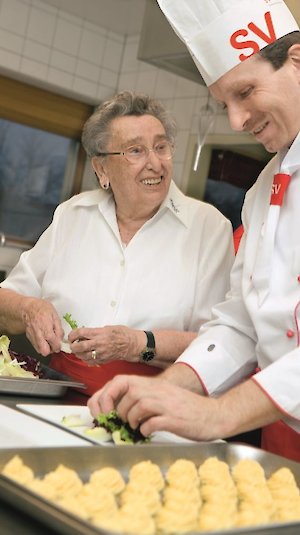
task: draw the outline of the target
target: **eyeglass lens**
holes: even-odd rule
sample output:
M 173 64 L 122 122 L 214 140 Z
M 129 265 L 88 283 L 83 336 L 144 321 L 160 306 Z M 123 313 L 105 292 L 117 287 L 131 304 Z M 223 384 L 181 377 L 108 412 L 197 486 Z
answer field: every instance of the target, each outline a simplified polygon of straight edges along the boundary
M 148 157 L 150 152 L 154 152 L 158 158 L 162 160 L 166 159 L 170 159 L 172 156 L 172 147 L 169 142 L 164 141 L 155 145 L 153 149 L 149 149 L 149 148 L 143 145 L 138 145 L 132 146 L 124 151 L 124 156 L 130 161 L 135 161 L 145 159 Z

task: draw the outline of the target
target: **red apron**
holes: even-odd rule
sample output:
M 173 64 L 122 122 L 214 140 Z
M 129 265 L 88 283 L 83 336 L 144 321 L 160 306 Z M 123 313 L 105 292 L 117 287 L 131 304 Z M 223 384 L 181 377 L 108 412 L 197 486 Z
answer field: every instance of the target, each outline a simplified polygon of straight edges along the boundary
M 88 387 L 84 390 L 80 389 L 80 392 L 84 393 L 89 396 L 99 389 L 116 375 L 120 374 L 135 375 L 152 376 L 156 375 L 162 371 L 162 369 L 140 363 L 132 363 L 120 360 L 116 360 L 102 365 L 94 366 L 89 366 L 84 362 L 77 358 L 72 354 L 61 352 L 52 356 L 50 367 L 70 377 L 75 380 L 83 383 Z
M 300 462 L 300 434 L 298 433 L 288 426 L 283 421 L 279 421 L 275 423 L 264 427 L 262 431 L 262 441 L 261 445 L 263 449 L 275 454 L 280 455 L 295 461 Z

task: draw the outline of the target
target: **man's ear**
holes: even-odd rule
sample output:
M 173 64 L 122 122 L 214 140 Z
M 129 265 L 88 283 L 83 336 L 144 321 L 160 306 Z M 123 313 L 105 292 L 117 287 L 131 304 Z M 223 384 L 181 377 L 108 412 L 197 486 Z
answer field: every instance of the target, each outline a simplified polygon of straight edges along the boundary
M 291 62 L 294 67 L 297 71 L 299 78 L 300 80 L 300 44 L 296 43 L 289 48 L 288 53 L 288 58 Z

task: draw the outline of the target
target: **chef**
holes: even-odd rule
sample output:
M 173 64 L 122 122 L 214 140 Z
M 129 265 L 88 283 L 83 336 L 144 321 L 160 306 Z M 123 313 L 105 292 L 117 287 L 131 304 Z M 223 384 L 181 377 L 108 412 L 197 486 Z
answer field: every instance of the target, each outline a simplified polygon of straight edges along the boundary
M 225 301 L 214 308 L 213 319 L 202 327 L 198 336 L 173 365 L 157 379 L 117 378 L 89 401 L 90 411 L 109 410 L 114 404 L 123 418 L 127 418 L 133 427 L 142 422 L 141 431 L 148 436 L 155 430 L 164 429 L 193 439 L 204 440 L 223 438 L 264 426 L 262 446 L 269 451 L 300 461 L 300 210 L 300 31 L 292 15 L 283 0 L 158 0 L 159 5 L 175 30 L 188 47 L 212 95 L 227 111 L 231 127 L 236 131 L 249 133 L 269 151 L 276 154 L 260 175 L 246 197 L 242 212 L 244 233 L 231 275 L 231 289 Z

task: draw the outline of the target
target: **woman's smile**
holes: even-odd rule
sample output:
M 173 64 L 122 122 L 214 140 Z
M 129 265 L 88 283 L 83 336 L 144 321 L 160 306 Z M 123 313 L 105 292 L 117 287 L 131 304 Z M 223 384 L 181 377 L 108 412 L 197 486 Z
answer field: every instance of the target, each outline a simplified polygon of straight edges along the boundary
M 161 176 L 157 177 L 143 179 L 142 182 L 144 185 L 151 186 L 158 185 L 162 182 L 163 178 L 162 174 Z

